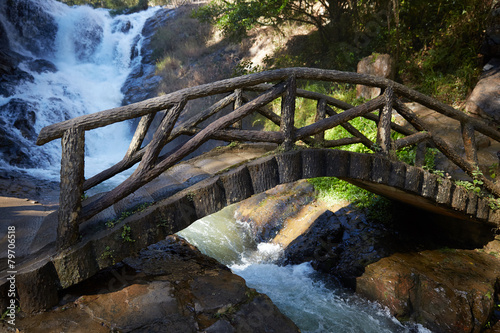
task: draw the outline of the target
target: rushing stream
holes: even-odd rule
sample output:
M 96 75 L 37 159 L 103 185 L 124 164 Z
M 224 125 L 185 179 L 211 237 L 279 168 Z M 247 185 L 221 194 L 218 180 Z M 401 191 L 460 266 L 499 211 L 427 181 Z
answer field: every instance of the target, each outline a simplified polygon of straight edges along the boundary
M 248 286 L 268 295 L 283 313 L 295 322 L 302 332 L 319 333 L 334 332 L 372 333 L 388 332 L 415 332 L 426 333 L 431 332 L 420 326 L 407 327 L 401 324 L 379 305 L 361 298 L 313 270 L 309 264 L 281 266 L 276 264 L 281 254 L 280 246 L 268 243 L 257 243 L 248 226 L 233 218 L 236 205 L 225 208 L 217 213 L 199 220 L 178 234 L 200 249 L 200 251 L 218 260 L 231 268 L 233 272 L 243 277 L 246 281 Z

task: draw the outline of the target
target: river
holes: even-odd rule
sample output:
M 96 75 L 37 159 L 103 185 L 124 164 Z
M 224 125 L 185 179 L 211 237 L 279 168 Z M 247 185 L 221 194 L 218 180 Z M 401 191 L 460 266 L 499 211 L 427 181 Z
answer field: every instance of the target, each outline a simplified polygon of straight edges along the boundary
M 246 280 L 248 286 L 268 295 L 283 313 L 295 322 L 302 332 L 313 333 L 344 333 L 349 332 L 382 333 L 431 333 L 420 325 L 409 324 L 405 326 L 389 314 L 388 310 L 378 304 L 359 297 L 354 292 L 343 287 L 332 278 L 314 271 L 309 263 L 282 266 L 278 264 L 282 250 L 279 246 L 269 243 L 257 243 L 248 226 L 233 218 L 237 204 L 225 208 L 219 212 L 199 220 L 178 234 L 197 247 L 201 252 L 210 256 L 230 267 L 232 271 Z

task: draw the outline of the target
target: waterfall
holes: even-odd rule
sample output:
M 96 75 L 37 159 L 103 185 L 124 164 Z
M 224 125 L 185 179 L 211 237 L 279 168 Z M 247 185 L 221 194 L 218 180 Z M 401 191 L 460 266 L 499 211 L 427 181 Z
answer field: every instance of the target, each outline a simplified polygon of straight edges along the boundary
M 0 44 L 2 40 L 2 27 L 8 38 L 9 51 L 18 63 L 16 69 L 2 78 L 0 69 L 0 123 L 0 169 L 5 173 L 21 173 L 45 179 L 59 180 L 61 148 L 59 139 L 40 147 L 35 145 L 36 137 L 43 127 L 79 116 L 119 106 L 124 98 L 121 89 L 132 69 L 141 64 L 141 32 L 145 23 L 159 8 L 151 8 L 145 11 L 128 15 L 111 16 L 108 10 L 81 6 L 70 7 L 54 0 L 15 0 L 12 5 L 0 4 Z M 85 159 L 85 178 L 90 177 L 122 159 L 130 143 L 131 131 L 129 123 L 124 122 L 86 132 Z

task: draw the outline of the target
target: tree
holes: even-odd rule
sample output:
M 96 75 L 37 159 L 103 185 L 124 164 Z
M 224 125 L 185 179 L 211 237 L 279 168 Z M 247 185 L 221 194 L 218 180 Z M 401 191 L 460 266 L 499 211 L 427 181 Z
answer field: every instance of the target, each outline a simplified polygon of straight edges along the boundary
M 284 0 L 254 1 L 236 0 L 232 1 L 222 0 L 213 0 L 208 5 L 200 8 L 194 15 L 203 21 L 211 23 L 220 28 L 227 37 L 239 39 L 246 35 L 247 31 L 256 26 L 273 26 L 278 27 L 286 21 L 291 21 L 314 25 L 318 30 L 323 40 L 333 42 L 348 38 L 358 18 L 358 7 L 375 7 L 376 3 L 384 1 L 364 0 L 335 0 L 331 1 L 319 0 L 300 0 L 296 1 Z

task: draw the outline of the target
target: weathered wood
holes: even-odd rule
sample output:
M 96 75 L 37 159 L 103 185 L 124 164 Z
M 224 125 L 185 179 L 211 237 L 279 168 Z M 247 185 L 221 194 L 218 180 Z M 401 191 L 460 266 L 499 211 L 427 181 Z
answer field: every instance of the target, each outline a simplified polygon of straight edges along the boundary
M 346 122 L 341 124 L 342 127 L 349 133 L 360 140 L 358 141 L 363 144 L 366 147 L 372 150 L 374 150 L 374 143 L 363 134 L 356 128 L 348 122 Z M 332 109 L 328 107 L 325 109 L 327 110 L 329 115 L 332 116 L 337 115 L 337 112 L 336 112 Z
M 325 170 L 326 170 L 325 166 L 324 149 L 316 149 L 312 150 L 301 150 L 302 162 L 302 176 L 306 179 L 310 178 L 323 177 L 325 174 Z
M 236 89 L 234 93 L 235 95 L 235 100 L 233 106 L 233 110 L 235 110 L 242 106 L 244 103 L 241 89 Z M 233 124 L 232 127 L 238 129 L 242 129 L 242 120 L 239 120 Z
M 280 130 L 283 134 L 284 138 L 283 145 L 284 150 L 287 151 L 292 150 L 295 139 L 295 132 L 294 121 L 295 115 L 296 83 L 296 79 L 293 75 L 287 82 L 287 90 L 282 98 L 281 109 L 281 118 L 282 118 Z
M 81 127 L 86 130 L 102 127 L 113 123 L 143 116 L 149 113 L 154 113 L 168 108 L 185 99 L 190 100 L 208 96 L 230 92 L 235 89 L 253 86 L 261 83 L 281 81 L 295 75 L 297 80 L 314 80 L 358 84 L 383 88 L 392 86 L 396 94 L 407 98 L 430 108 L 445 115 L 460 121 L 470 121 L 476 130 L 500 142 L 500 132 L 481 121 L 470 117 L 454 108 L 396 82 L 385 78 L 363 74 L 329 70 L 296 67 L 262 72 L 235 78 L 223 80 L 217 82 L 184 89 L 162 96 L 129 105 L 111 109 L 92 114 L 79 117 L 43 128 L 37 140 L 37 144 L 40 145 L 61 137 L 66 129 L 73 127 Z
M 78 241 L 79 235 L 79 227 L 82 196 L 83 195 L 84 165 L 85 133 L 82 128 L 78 127 L 68 129 L 64 134 L 62 140 L 62 153 L 61 166 L 60 189 L 60 202 L 58 214 L 57 247 L 60 250 L 72 246 Z
M 188 101 L 182 101 L 170 109 L 166 112 L 162 121 L 152 138 L 151 142 L 147 145 L 145 153 L 143 157 L 139 166 L 134 173 L 138 174 L 138 175 L 154 167 L 154 165 L 160 153 L 164 146 L 168 143 L 170 134 L 181 112 L 184 108 L 187 102 Z
M 361 180 L 370 181 L 371 172 L 372 168 L 372 156 L 367 154 L 355 153 L 350 153 L 349 172 L 349 178 Z
M 461 127 L 462 135 L 466 157 L 469 163 L 476 165 L 478 165 L 477 147 L 474 127 L 468 122 L 466 123 L 461 123 Z
M 348 176 L 350 165 L 349 166 L 350 156 L 349 152 L 340 150 L 330 149 L 325 152 L 325 168 L 326 166 L 325 175 L 327 177 L 335 177 L 340 178 Z
M 153 120 L 154 120 L 155 114 L 148 114 L 143 116 L 138 124 L 130 145 L 125 157 L 127 159 L 132 157 L 140 148 L 146 135 L 149 128 Z
M 323 99 L 327 104 L 332 106 L 343 110 L 347 110 L 353 108 L 354 106 L 348 103 L 320 93 L 305 90 L 301 89 L 297 89 L 296 96 L 319 101 Z M 406 135 L 410 135 L 416 132 L 398 124 L 391 122 L 391 129 L 399 133 Z M 254 86 L 244 89 L 248 90 L 264 91 L 272 85 L 266 84 L 261 84 Z M 379 118 L 376 114 L 368 113 L 362 116 L 363 117 L 377 123 L 379 122 Z M 334 110 L 328 107 L 327 112 L 331 116 L 334 114 L 329 112 Z M 268 117 L 270 119 L 274 122 L 274 120 Z M 276 121 L 275 123 L 279 125 Z
M 239 202 L 249 197 L 253 194 L 253 190 L 251 177 L 248 168 L 243 166 L 229 172 L 228 174 L 221 176 L 221 180 L 223 184 L 225 192 L 225 196 L 227 201 L 227 205 Z
M 210 135 L 210 139 L 220 140 L 230 142 L 234 141 L 253 142 L 257 142 L 282 143 L 284 139 L 283 133 L 279 132 L 269 131 L 243 130 L 229 128 L 225 129 L 216 131 Z M 194 135 L 202 131 L 202 129 L 198 128 L 192 128 L 181 133 L 183 134 Z
M 306 126 L 296 131 L 296 139 L 301 139 L 318 133 L 334 127 L 367 113 L 377 109 L 384 104 L 384 96 L 380 96 L 366 103 L 348 110 L 344 112 L 319 121 L 314 124 Z
M 315 119 L 314 121 L 317 122 L 326 118 L 326 100 L 324 99 L 319 99 L 317 103 Z M 321 146 L 323 146 L 325 140 L 324 135 L 325 137 L 325 133 L 324 131 L 315 135 L 314 138 L 316 145 Z
M 374 156 L 372 160 L 371 181 L 375 183 L 386 184 L 388 183 L 391 175 L 391 168 L 392 168 L 390 160 L 384 157 L 379 155 L 380 156 Z
M 401 138 L 395 141 L 394 142 L 394 149 L 397 150 L 411 145 L 420 143 L 421 142 L 430 138 L 431 138 L 431 134 L 427 132 L 418 132 L 416 133 L 406 137 Z
M 393 148 L 391 142 L 391 127 L 390 127 L 392 115 L 393 91 L 392 87 L 388 87 L 384 92 L 385 104 L 381 111 L 377 132 L 377 143 L 381 153 L 387 155 L 391 155 Z
M 262 158 L 254 162 L 250 163 L 247 167 L 249 171 L 251 177 L 254 193 L 260 193 L 272 188 L 279 184 L 279 176 L 278 165 L 276 159 L 272 156 L 270 157 Z
M 423 172 L 423 170 L 419 168 L 407 165 L 406 168 L 405 184 L 404 186 L 405 190 L 411 192 L 416 193 L 420 193 L 422 184 Z
M 388 185 L 399 189 L 404 189 L 406 178 L 406 164 L 399 162 L 393 161 L 392 164 L 391 171 L 388 183 Z
M 188 129 L 197 125 L 235 101 L 235 94 L 231 94 L 220 100 L 208 108 L 176 126 L 172 131 L 171 135 L 169 136 L 168 141 L 172 141 Z M 113 166 L 90 178 L 84 184 L 84 191 L 85 191 L 108 179 L 121 172 L 128 169 L 140 161 L 144 155 L 145 151 L 145 148 L 142 149 L 124 159 Z
M 473 164 L 468 162 L 458 154 L 443 139 L 436 135 L 433 135 L 433 131 L 427 131 L 431 134 L 432 140 L 437 148 L 449 159 L 458 166 L 472 178 L 477 177 L 483 182 L 483 186 L 492 193 L 497 196 L 500 196 L 500 187 L 487 178 L 483 174 L 475 175 L 476 168 Z M 421 131 L 425 130 L 423 124 L 409 108 L 399 101 L 395 100 L 395 107 L 402 116 L 414 126 L 417 130 Z M 476 125 L 472 124 L 470 125 L 474 126 Z
M 425 158 L 427 147 L 427 146 L 426 142 L 419 142 L 417 146 L 414 164 L 417 167 L 423 167 L 425 164 Z
M 435 198 L 437 191 L 438 177 L 435 175 L 428 172 L 423 172 L 422 186 L 421 195 L 426 198 Z
M 439 182 L 436 197 L 435 199 L 437 203 L 446 205 L 450 205 L 451 201 L 453 188 L 454 184 L 448 179 L 443 179 Z
M 220 118 L 213 122 L 170 155 L 161 161 L 152 169 L 142 173 L 140 175 L 134 174 L 114 189 L 106 194 L 99 200 L 83 208 L 82 216 L 86 219 L 90 218 L 96 214 L 132 193 L 158 176 L 167 169 L 198 148 L 201 144 L 209 139 L 211 134 L 232 124 L 236 121 L 244 117 L 256 109 L 265 105 L 283 94 L 286 88 L 286 83 L 280 83 L 272 89 L 225 116 Z
M 353 138 L 345 138 L 333 140 L 325 140 L 324 144 L 323 144 L 325 148 L 332 148 L 337 147 L 354 144 L 359 143 L 361 143 L 361 139 L 355 137 Z
M 278 164 L 279 178 L 280 184 L 293 182 L 298 180 L 302 178 L 302 160 L 301 156 L 300 151 L 290 151 L 276 156 L 276 160 Z
M 192 193 L 193 197 L 193 201 L 196 213 L 199 218 L 210 215 L 220 210 L 226 206 L 226 201 L 225 192 L 222 184 L 219 179 L 209 179 L 199 185 Z

